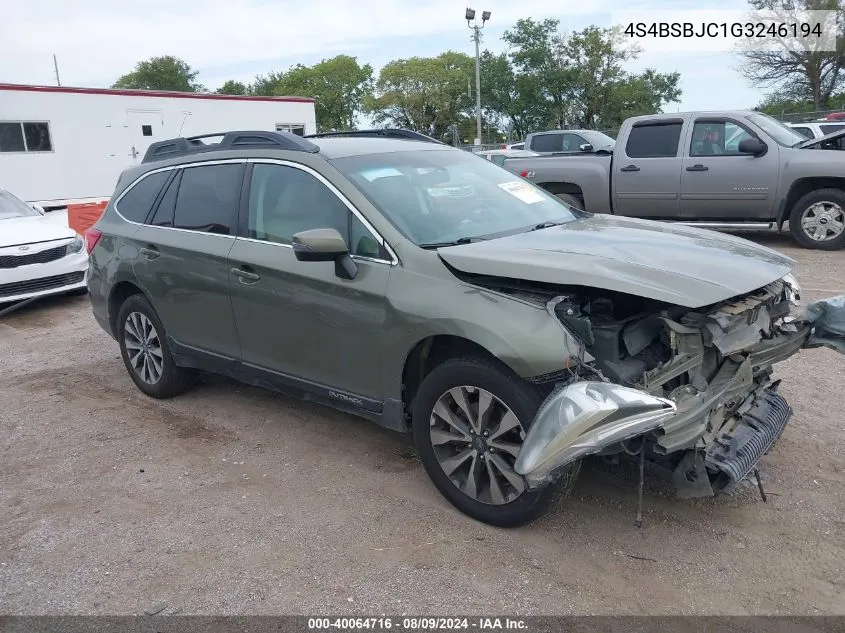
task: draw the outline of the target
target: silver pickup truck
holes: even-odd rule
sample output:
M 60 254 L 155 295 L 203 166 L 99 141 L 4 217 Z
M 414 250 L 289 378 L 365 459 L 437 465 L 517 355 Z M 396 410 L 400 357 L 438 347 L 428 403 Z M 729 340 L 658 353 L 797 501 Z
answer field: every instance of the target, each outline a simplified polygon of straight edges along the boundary
M 834 144 L 810 140 L 765 114 L 752 111 L 732 111 L 649 115 L 626 119 L 612 151 L 580 154 L 556 154 L 504 160 L 504 167 L 552 192 L 571 205 L 591 212 L 670 221 L 713 228 L 782 228 L 787 221 L 796 241 L 807 248 L 831 250 L 845 248 L 845 152 L 831 150 Z M 824 138 L 845 134 L 845 129 Z

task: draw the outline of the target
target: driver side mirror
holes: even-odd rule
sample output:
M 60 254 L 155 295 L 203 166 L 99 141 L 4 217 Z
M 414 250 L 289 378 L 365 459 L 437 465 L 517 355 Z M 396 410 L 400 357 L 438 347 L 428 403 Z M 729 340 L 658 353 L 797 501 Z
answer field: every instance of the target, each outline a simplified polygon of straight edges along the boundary
M 292 235 L 292 245 L 296 259 L 305 262 L 322 262 L 335 261 L 335 273 L 339 278 L 351 280 L 357 276 L 358 268 L 351 256 L 345 240 L 337 230 L 330 228 L 310 229 Z
M 738 149 L 739 153 L 751 155 L 757 157 L 761 156 L 766 153 L 767 149 L 766 144 L 756 138 L 746 138 L 739 142 Z
M 587 143 L 579 145 L 579 150 L 582 152 L 590 152 L 594 151 L 594 148 L 592 144 Z
M 34 203 L 30 203 L 29 206 L 42 215 L 45 215 L 46 213 L 44 209 L 44 208 L 39 205 Z

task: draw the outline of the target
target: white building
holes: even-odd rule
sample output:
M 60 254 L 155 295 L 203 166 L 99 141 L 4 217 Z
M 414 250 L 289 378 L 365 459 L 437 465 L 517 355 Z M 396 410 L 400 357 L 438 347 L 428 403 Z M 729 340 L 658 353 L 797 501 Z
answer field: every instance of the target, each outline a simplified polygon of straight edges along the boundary
M 122 90 L 0 84 L 0 186 L 29 202 L 37 203 L 48 209 L 65 207 L 70 202 L 98 201 L 110 198 L 121 170 L 142 160 L 145 151 L 152 142 L 175 137 L 209 134 L 234 130 L 287 130 L 301 135 L 316 133 L 314 102 L 311 98 L 240 96 L 153 91 Z

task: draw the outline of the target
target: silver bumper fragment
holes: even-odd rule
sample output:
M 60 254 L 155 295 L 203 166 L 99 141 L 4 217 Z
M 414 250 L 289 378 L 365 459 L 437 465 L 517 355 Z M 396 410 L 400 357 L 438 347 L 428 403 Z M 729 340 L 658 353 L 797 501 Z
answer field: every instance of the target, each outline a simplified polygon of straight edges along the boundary
M 515 462 L 515 471 L 524 477 L 529 488 L 540 487 L 554 481 L 563 468 L 587 455 L 594 454 L 611 445 L 656 429 L 676 411 L 676 405 L 671 401 L 615 384 L 598 382 L 579 382 L 567 386 L 551 395 L 537 413 Z
M 845 295 L 838 295 L 810 303 L 806 309 L 804 319 L 812 324 L 812 330 L 804 347 L 810 348 L 825 346 L 833 349 L 841 353 L 845 353 Z

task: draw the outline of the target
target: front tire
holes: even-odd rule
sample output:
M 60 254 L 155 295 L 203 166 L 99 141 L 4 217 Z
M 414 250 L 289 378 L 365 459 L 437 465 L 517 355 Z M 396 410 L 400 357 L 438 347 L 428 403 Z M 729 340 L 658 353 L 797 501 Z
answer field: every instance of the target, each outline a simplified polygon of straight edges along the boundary
M 810 192 L 799 199 L 790 212 L 789 221 L 790 230 L 795 240 L 802 246 L 809 249 L 836 250 L 845 247 L 845 192 L 839 189 L 827 188 Z
M 544 397 L 540 391 L 522 381 L 506 367 L 493 360 L 468 357 L 446 361 L 432 370 L 420 386 L 412 405 L 412 422 L 414 441 L 426 471 L 441 494 L 460 511 L 477 520 L 499 527 L 517 527 L 534 521 L 546 512 L 560 490 L 560 485 L 551 485 L 536 491 L 527 491 L 523 478 L 514 472 L 513 466 L 534 416 Z M 570 476 L 564 476 L 560 482 L 574 483 L 574 469 Z
M 117 317 L 117 335 L 123 361 L 128 373 L 138 388 L 148 396 L 159 399 L 171 398 L 184 392 L 192 385 L 195 375 L 193 371 L 177 366 L 173 360 L 164 327 L 155 311 L 144 296 L 137 294 L 131 296 L 122 304 Z

